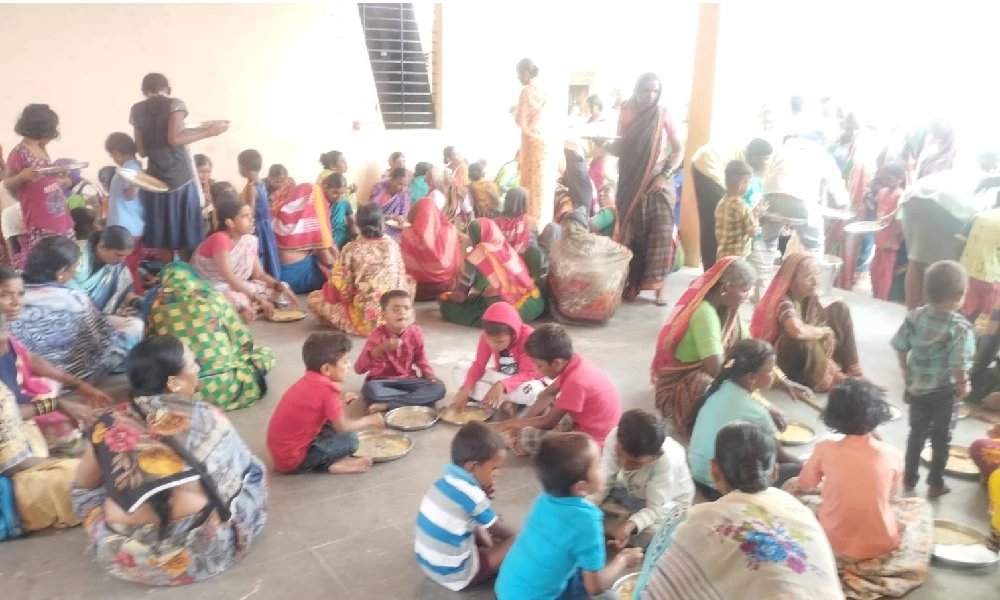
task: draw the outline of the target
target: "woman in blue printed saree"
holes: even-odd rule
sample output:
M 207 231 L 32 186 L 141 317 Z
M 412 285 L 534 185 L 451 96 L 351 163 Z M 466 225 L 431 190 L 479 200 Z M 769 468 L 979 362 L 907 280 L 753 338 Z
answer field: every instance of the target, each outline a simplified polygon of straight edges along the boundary
M 68 286 L 86 292 L 97 308 L 105 314 L 112 315 L 139 297 L 134 294 L 134 281 L 132 275 L 125 262 L 133 250 L 133 238 L 126 228 L 118 226 L 110 226 L 95 234 L 88 240 L 78 243 L 81 248 L 80 260 L 75 274 Z

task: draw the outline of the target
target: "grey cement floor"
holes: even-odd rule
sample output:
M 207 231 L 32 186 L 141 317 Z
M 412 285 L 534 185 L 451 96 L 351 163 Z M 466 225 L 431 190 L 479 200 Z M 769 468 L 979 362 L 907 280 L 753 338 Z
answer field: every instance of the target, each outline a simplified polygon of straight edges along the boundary
M 0 599 L 23 600 L 95 598 L 110 600 L 144 598 L 198 600 L 361 598 L 368 600 L 413 599 L 434 600 L 451 598 L 486 599 L 494 597 L 490 585 L 454 594 L 426 580 L 414 562 L 412 546 L 416 509 L 426 489 L 438 477 L 447 459 L 453 429 L 444 423 L 427 430 L 414 433 L 415 449 L 402 460 L 381 465 L 364 475 L 273 475 L 270 481 L 269 520 L 265 531 L 248 556 L 231 570 L 211 580 L 182 588 L 150 589 L 112 579 L 96 568 L 85 550 L 85 534 L 80 528 L 42 533 L 0 545 Z M 645 297 L 635 304 L 624 306 L 607 327 L 596 329 L 571 328 L 577 351 L 604 367 L 618 385 L 624 408 L 654 408 L 648 370 L 657 337 L 670 309 L 658 309 Z M 270 377 L 271 394 L 254 406 L 229 415 L 253 451 L 269 463 L 264 436 L 269 418 L 280 396 L 303 372 L 300 356 L 301 342 L 318 324 L 312 317 L 295 324 L 254 323 L 257 342 L 274 348 L 279 364 Z M 864 370 L 873 380 L 890 388 L 889 398 L 901 405 L 902 384 L 888 341 L 904 315 L 904 308 L 852 294 L 843 294 L 851 302 Z M 478 331 L 443 323 L 432 304 L 418 305 L 418 323 L 422 326 L 433 365 L 452 391 L 457 387 L 449 375 L 455 361 L 472 360 Z M 926 584 L 906 597 L 913 600 L 946 598 L 983 599 L 1000 597 L 1000 575 L 995 572 L 961 572 L 933 566 Z M 510 458 L 501 472 L 494 507 L 511 523 L 520 526 L 539 489 L 527 459 Z M 986 530 L 987 522 L 986 490 L 976 482 L 951 480 L 952 494 L 935 502 L 935 514 Z M 780 395 L 768 394 L 789 416 L 823 430 L 815 412 Z M 965 445 L 983 434 L 987 425 L 971 419 L 959 423 L 954 438 Z M 885 425 L 885 437 L 902 449 L 907 431 L 905 418 Z M 694 275 L 682 272 L 670 277 L 671 301 L 677 298 Z M 355 375 L 344 388 L 358 390 L 362 379 Z M 356 338 L 355 356 L 363 341 Z

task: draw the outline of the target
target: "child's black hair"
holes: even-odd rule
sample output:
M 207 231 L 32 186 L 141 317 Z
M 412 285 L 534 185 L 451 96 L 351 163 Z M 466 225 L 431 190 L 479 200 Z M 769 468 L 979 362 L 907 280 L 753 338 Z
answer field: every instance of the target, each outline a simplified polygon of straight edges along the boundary
M 156 94 L 160 92 L 170 93 L 170 89 L 168 80 L 165 75 L 158 73 L 149 73 L 142 78 L 141 91 L 144 95 L 149 95 Z
M 288 177 L 288 173 L 287 169 L 284 165 L 280 164 L 272 164 L 269 168 L 267 177 Z
M 924 277 L 924 295 L 929 303 L 944 303 L 959 298 L 968 289 L 968 276 L 964 267 L 958 262 L 951 260 L 945 260 L 934 263 L 927 268 Z
M 747 375 L 758 372 L 768 360 L 775 356 L 774 348 L 765 341 L 753 339 L 744 339 L 735 343 L 726 354 L 724 364 L 718 375 L 699 400 L 686 425 L 689 431 L 693 426 L 699 411 L 704 404 L 726 381 L 737 380 Z
M 752 177 L 753 172 L 749 164 L 741 160 L 729 161 L 725 168 L 725 175 L 726 185 L 729 186 L 736 184 L 745 179 Z
M 404 290 L 396 289 L 385 292 L 380 298 L 380 305 L 383 311 L 386 309 L 391 300 L 399 298 L 405 298 L 409 299 L 409 293 Z
M 378 239 L 384 237 L 384 215 L 379 205 L 375 202 L 368 202 L 360 207 L 356 213 L 356 224 L 361 234 L 368 239 Z
M 428 162 L 419 162 L 415 165 L 413 174 L 414 178 L 423 176 L 430 172 L 433 168 L 432 164 Z
M 593 94 L 587 98 L 587 104 L 592 107 L 599 111 L 603 111 L 604 105 L 602 100 L 599 95 Z
M 262 170 L 262 157 L 259 151 L 252 149 L 248 149 L 239 153 L 238 157 L 238 165 L 247 170 L 253 172 L 258 172 Z
M 408 177 L 408 173 L 406 169 L 402 167 L 393 168 L 390 172 L 390 179 L 405 179 Z
M 120 251 L 132 250 L 134 246 L 134 241 L 130 232 L 122 226 L 115 225 L 111 225 L 98 232 L 95 232 L 92 237 L 92 242 L 99 243 L 103 245 L 106 249 Z
M 113 178 L 117 172 L 117 167 L 109 165 L 100 169 L 98 173 L 98 180 L 101 185 L 106 191 L 110 192 Z
M 572 488 L 576 483 L 586 480 L 591 465 L 589 461 L 598 459 L 589 451 L 593 441 L 591 437 L 581 432 L 551 433 L 543 438 L 534 461 L 536 471 L 544 490 L 553 496 L 566 497 L 573 495 Z
M 451 445 L 451 460 L 453 464 L 462 467 L 469 462 L 484 463 L 490 460 L 498 453 L 506 450 L 506 444 L 502 436 L 492 427 L 482 422 L 476 421 L 471 421 L 460 428 L 453 438 Z
M 324 180 L 324 189 L 331 189 L 346 188 L 347 186 L 345 175 L 338 173 L 333 173 Z
M 574 355 L 572 341 L 568 333 L 561 325 L 552 323 L 540 326 L 525 340 L 525 349 L 528 355 L 532 358 L 550 363 L 557 359 L 570 360 Z
M 213 165 L 211 159 L 207 155 L 199 153 L 193 156 L 196 168 L 209 167 L 210 169 Z
M 70 214 L 74 224 L 74 232 L 78 240 L 87 240 L 96 229 L 97 213 L 89 207 L 85 206 L 71 209 Z
M 16 279 L 20 279 L 21 276 L 11 267 L 5 266 L 0 266 L 0 285 L 9 281 Z
M 906 169 L 903 163 L 897 161 L 888 163 L 882 166 L 879 171 L 897 178 L 901 180 L 905 180 Z
M 338 161 L 343 155 L 343 153 L 339 151 L 334 150 L 321 154 L 319 160 L 323 169 L 333 169 Z
M 764 156 L 771 156 L 773 153 L 773 147 L 771 143 L 762 138 L 755 138 L 747 145 L 746 152 L 746 156 L 749 158 Z
M 395 151 L 390 155 L 389 160 L 390 165 L 394 165 L 395 162 L 400 158 L 405 158 L 405 154 L 400 151 Z
M 225 190 L 217 196 L 213 195 L 213 204 L 218 225 L 218 231 L 228 231 L 228 226 L 225 221 L 235 219 L 247 204 L 238 198 L 235 191 Z
M 114 132 L 107 137 L 105 143 L 105 149 L 107 153 L 117 153 L 128 156 L 134 156 L 137 152 L 136 144 L 132 137 L 128 134 L 123 132 Z
M 41 140 L 58 138 L 59 133 L 58 129 L 59 119 L 57 113 L 46 104 L 29 104 L 23 110 L 15 124 L 14 131 L 17 135 L 30 139 Z
M 213 200 L 213 205 L 215 205 L 219 200 L 228 196 L 235 197 L 238 201 L 239 199 L 238 193 L 233 185 L 227 181 L 215 181 L 209 185 L 209 192 Z
M 484 170 L 482 165 L 478 162 L 473 162 L 475 163 L 470 164 L 468 170 L 468 176 L 470 181 L 474 182 L 479 180 L 483 178 L 484 174 Z
M 303 344 L 302 351 L 302 357 L 307 370 L 319 373 L 325 364 L 336 364 L 343 356 L 351 351 L 352 347 L 351 338 L 340 332 L 318 332 L 310 335 Z
M 446 146 L 443 150 L 443 158 L 446 165 L 451 162 L 452 157 L 455 151 L 455 146 Z
M 484 332 L 487 336 L 491 336 L 509 335 L 513 337 L 516 333 L 510 326 L 504 323 L 486 320 L 482 320 L 482 324 L 481 326 Z
M 655 455 L 660 452 L 666 437 L 666 429 L 663 421 L 651 413 L 640 409 L 630 409 L 623 414 L 618 425 L 617 439 L 623 450 L 630 456 L 636 458 Z
M 738 490 L 745 493 L 758 493 L 768 488 L 773 480 L 777 449 L 775 437 L 759 425 L 743 421 L 737 421 L 724 426 L 717 435 L 715 446 L 715 460 L 719 467 L 723 478 L 731 489 Z
M 847 435 L 866 435 L 882 424 L 890 420 L 892 415 L 889 404 L 884 400 L 884 392 L 874 384 L 866 380 L 857 378 L 846 378 L 830 391 L 826 407 L 821 416 L 822 421 L 830 430 Z

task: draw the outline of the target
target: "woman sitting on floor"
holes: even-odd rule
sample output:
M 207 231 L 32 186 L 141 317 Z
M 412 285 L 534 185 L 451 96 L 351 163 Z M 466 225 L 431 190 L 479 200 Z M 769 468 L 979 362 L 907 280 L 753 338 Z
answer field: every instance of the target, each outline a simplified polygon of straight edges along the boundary
M 524 260 L 511 249 L 497 225 L 490 219 L 478 218 L 469 225 L 469 237 L 474 247 L 466 258 L 461 275 L 454 291 L 443 294 L 440 308 L 443 319 L 458 324 L 473 327 L 480 327 L 483 313 L 495 302 L 502 301 L 512 305 L 518 312 L 523 322 L 530 322 L 541 316 L 545 309 L 545 302 Z M 532 259 L 540 263 L 540 256 Z
M 651 370 L 656 389 L 655 396 L 656 405 L 665 417 L 672 420 L 678 429 L 689 433 L 694 424 L 694 407 L 723 368 L 724 356 L 737 341 L 750 338 L 746 327 L 740 320 L 738 309 L 748 296 L 755 279 L 755 273 L 747 261 L 734 257 L 727 257 L 720 260 L 691 284 L 678 301 L 660 334 Z M 794 398 L 811 397 L 811 391 L 787 379 L 779 372 L 775 372 L 775 385 Z
M 788 255 L 755 310 L 751 325 L 751 335 L 775 345 L 778 367 L 791 379 L 818 392 L 828 391 L 845 377 L 863 377 L 859 362 L 852 319 L 848 305 L 839 299 L 824 308 L 819 299 L 819 283 L 823 273 L 814 255 L 803 250 Z
M 715 456 L 715 438 L 722 428 L 735 421 L 748 421 L 756 424 L 776 439 L 777 431 L 785 429 L 785 420 L 781 412 L 774 408 L 760 395 L 760 391 L 772 386 L 775 357 L 773 348 L 765 342 L 749 339 L 737 342 L 726 355 L 727 361 L 717 377 L 694 408 L 694 424 L 688 454 L 694 483 L 707 499 L 714 501 L 719 495 L 709 466 Z M 802 467 L 802 462 L 778 445 L 777 452 L 779 470 L 777 486 L 798 474 Z
M 90 380 L 121 371 L 126 354 L 142 337 L 144 323 L 136 318 L 103 314 L 93 303 L 85 292 L 68 287 L 79 262 L 80 250 L 76 243 L 63 236 L 43 238 L 34 247 L 28 257 L 23 275 L 25 286 L 24 307 L 16 320 L 10 324 L 11 333 L 33 353 L 39 355 L 61 370 L 81 379 Z
M 135 284 L 131 273 L 125 261 L 133 251 L 133 236 L 123 227 L 113 225 L 91 235 L 89 239 L 78 243 L 81 247 L 81 257 L 74 277 L 69 283 L 69 287 L 86 292 L 99 310 L 109 315 L 115 314 L 124 307 L 129 306 L 137 307 L 142 299 L 134 293 Z
M 630 250 L 606 237 L 592 233 L 585 209 L 580 207 L 566 214 L 561 221 L 561 237 L 553 244 L 549 254 L 549 267 L 547 279 L 552 314 L 559 321 L 575 324 L 592 325 L 604 325 L 619 308 L 632 254 Z
M 474 217 L 479 218 L 494 218 L 499 216 L 501 208 L 500 193 L 495 183 L 486 178 L 483 166 L 480 162 L 470 164 L 468 170 L 469 182 L 469 194 L 472 199 Z
M 718 500 L 675 511 L 668 516 L 648 548 L 637 584 L 635 597 L 644 600 L 762 600 L 785 599 L 843 600 L 844 596 L 839 583 L 835 558 L 822 528 L 810 510 L 792 496 L 772 486 L 778 474 L 777 447 L 774 435 L 755 424 L 739 421 L 723 427 L 714 441 L 714 456 L 710 469 L 714 485 L 721 495 Z
M 308 298 L 309 310 L 321 321 L 334 328 L 349 334 L 367 337 L 380 323 L 382 318 L 380 300 L 383 293 L 392 290 L 406 290 L 413 296 L 416 285 L 412 278 L 408 277 L 399 244 L 385 233 L 382 211 L 377 203 L 369 202 L 357 210 L 357 224 L 362 235 L 345 246 L 331 271 L 330 277 L 321 290 L 311 293 Z
M 436 205 L 433 198 L 427 197 L 415 202 L 407 218 L 412 226 L 403 230 L 401 242 L 401 250 L 406 269 L 406 273 L 416 281 L 416 301 L 435 300 L 443 293 L 452 289 L 462 266 L 462 258 L 464 251 L 456 228 L 443 214 Z
M 188 264 L 174 262 L 161 271 L 161 283 L 151 305 L 148 321 L 150 333 L 160 336 L 176 336 L 192 351 L 199 366 L 201 383 L 199 393 L 202 399 L 227 411 L 246 407 L 263 397 L 267 389 L 265 376 L 275 365 L 275 356 L 269 348 L 255 346 L 252 336 L 233 306 L 222 293 L 214 289 L 194 272 Z
M 302 184 L 271 205 L 272 226 L 281 266 L 281 280 L 288 285 L 295 294 L 306 294 L 321 288 L 335 259 L 336 249 L 330 228 L 330 219 L 327 213 L 327 205 L 320 187 L 313 184 Z
M 1000 424 L 994 424 L 986 433 L 986 438 L 976 440 L 970 445 L 969 454 L 979 468 L 983 481 L 987 483 L 991 517 L 990 534 L 987 543 L 988 548 L 994 552 L 1000 552 Z
M 88 547 L 94 551 L 98 565 L 114 577 L 145 585 L 170 586 L 194 583 L 227 570 L 244 557 L 264 528 L 267 515 L 267 491 L 265 467 L 242 440 L 230 421 L 214 407 L 196 399 L 200 371 L 192 352 L 173 336 L 151 337 L 137 346 L 127 359 L 132 399 L 102 413 L 88 433 L 93 445 L 84 454 L 72 492 L 73 505 L 88 534 Z
M 358 237 L 358 230 L 352 205 L 345 195 L 348 190 L 346 180 L 342 174 L 333 173 L 323 182 L 323 193 L 329 208 L 329 220 L 332 237 L 337 249 L 342 249 L 349 242 Z
M 526 189 L 521 187 L 515 187 L 507 190 L 502 213 L 493 219 L 500 229 L 511 248 L 519 255 L 523 256 L 531 245 L 532 233 L 532 226 L 527 211 L 527 205 L 528 193 Z
M 598 210 L 590 220 L 591 230 L 604 236 L 613 237 L 617 228 L 617 210 L 615 204 L 616 184 L 612 181 L 608 181 L 602 185 L 598 192 Z
M 406 217 L 410 209 L 412 203 L 408 186 L 408 174 L 405 168 L 392 169 L 390 178 L 380 182 L 373 187 L 370 196 L 369 202 L 378 205 L 381 210 L 386 234 L 398 243 L 400 240 Z
M 798 478 L 790 481 L 783 487 L 815 511 L 835 553 L 843 587 L 849 599 L 875 600 L 884 596 L 899 597 L 920 586 L 926 578 L 930 559 L 933 517 L 930 505 L 920 498 L 895 498 L 904 474 L 904 456 L 898 449 L 880 440 L 875 428 L 891 419 L 890 406 L 883 400 L 883 393 L 872 383 L 858 379 L 846 379 L 831 391 L 821 419 L 829 430 L 843 434 L 844 439 L 819 441 Z
M 264 271 L 259 259 L 257 238 L 252 234 L 254 227 L 254 209 L 233 194 L 225 193 L 215 199 L 215 210 L 219 224 L 219 230 L 208 237 L 192 255 L 191 267 L 214 288 L 223 293 L 236 308 L 244 321 L 251 322 L 259 309 L 269 318 L 275 310 L 275 301 L 281 296 L 298 309 L 298 301 L 288 285 L 273 278 Z

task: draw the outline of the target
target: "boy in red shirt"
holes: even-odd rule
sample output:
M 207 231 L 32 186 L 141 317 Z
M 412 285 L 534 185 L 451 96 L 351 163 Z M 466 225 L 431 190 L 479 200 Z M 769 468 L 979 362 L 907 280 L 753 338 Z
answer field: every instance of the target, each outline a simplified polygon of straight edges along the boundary
M 373 414 L 355 420 L 344 416 L 338 384 L 346 380 L 351 364 L 349 354 L 353 343 L 342 333 L 324 332 L 311 334 L 303 345 L 302 354 L 307 370 L 306 374 L 285 392 L 271 418 L 267 433 L 267 444 L 276 470 L 287 473 L 294 473 L 324 469 L 330 473 L 360 473 L 369 470 L 373 464 L 371 458 L 353 457 L 359 446 L 357 430 L 367 427 L 383 428 L 385 423 L 381 414 Z M 358 397 L 354 394 L 346 393 L 343 400 L 349 404 Z
M 525 342 L 534 329 L 524 323 L 516 309 L 506 302 L 496 302 L 485 311 L 482 320 L 483 332 L 480 336 L 475 361 L 467 370 L 457 366 L 454 375 L 460 386 L 451 403 L 452 408 L 461 411 L 470 399 L 480 401 L 486 408 L 501 409 L 506 416 L 511 417 L 524 407 L 533 405 L 539 394 L 546 386 L 525 349 Z M 492 357 L 493 369 L 486 369 Z
M 522 418 L 501 422 L 495 425 L 510 436 L 513 451 L 520 455 L 536 453 L 544 436 L 557 429 L 561 431 L 571 430 L 589 434 L 602 449 L 606 438 L 618 424 L 621 414 L 620 397 L 610 378 L 593 363 L 574 353 L 571 340 L 564 328 L 556 324 L 546 324 L 534 331 L 525 342 L 525 348 L 539 374 L 556 379 L 554 383 L 539 394 L 535 403 Z
M 356 374 L 367 374 L 365 383 L 362 388 L 362 397 L 370 412 L 381 412 L 403 406 L 430 406 L 443 398 L 446 392 L 445 386 L 436 377 L 427 359 L 421 329 L 414 324 L 414 313 L 411 299 L 405 290 L 391 290 L 381 296 L 380 302 L 385 323 L 371 332 L 355 364 Z

